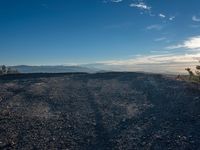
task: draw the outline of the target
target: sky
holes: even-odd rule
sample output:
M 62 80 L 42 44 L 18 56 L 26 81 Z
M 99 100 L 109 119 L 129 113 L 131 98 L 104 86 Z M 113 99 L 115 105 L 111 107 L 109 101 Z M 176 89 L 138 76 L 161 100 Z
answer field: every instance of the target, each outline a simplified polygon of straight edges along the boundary
M 13 65 L 72 65 L 89 64 L 96 67 L 115 70 L 134 71 L 174 72 L 183 72 L 185 67 L 191 67 L 197 64 L 200 57 L 200 0 L 0 0 L 0 64 Z

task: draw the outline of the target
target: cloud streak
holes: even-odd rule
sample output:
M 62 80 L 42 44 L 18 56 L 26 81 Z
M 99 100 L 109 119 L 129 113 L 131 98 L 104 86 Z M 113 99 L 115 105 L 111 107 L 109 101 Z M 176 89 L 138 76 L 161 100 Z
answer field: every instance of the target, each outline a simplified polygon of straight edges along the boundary
M 175 16 L 172 16 L 168 18 L 170 19 L 168 20 L 173 21 L 176 17 Z
M 154 17 L 156 16 L 162 19 L 167 19 L 168 21 L 172 21 L 177 17 L 173 16 L 170 17 L 162 13 L 153 13 L 152 11 L 152 7 L 148 5 L 143 1 L 145 0 L 138 0 L 138 2 L 133 2 L 129 4 L 129 7 L 136 8 L 142 11 L 142 12 L 139 13 L 141 14 L 145 14 L 143 13 L 150 15 L 148 16 Z M 125 0 L 109 0 L 110 1 L 115 3 L 119 3 Z M 196 17 L 195 20 L 198 20 Z M 108 0 L 106 1 L 107 2 Z
M 122 0 L 112 0 L 110 1 L 118 3 L 124 1 Z
M 158 38 L 153 41 L 158 42 L 166 40 L 166 37 L 160 37 L 162 38 Z
M 161 13 L 160 12 L 159 17 L 163 18 L 167 17 L 163 14 Z
M 109 65 L 136 65 L 149 64 L 153 64 L 170 63 L 185 63 L 196 62 L 200 57 L 200 53 L 197 53 L 193 54 L 181 54 L 177 55 L 173 54 L 162 54 L 141 56 L 137 56 L 131 59 L 123 60 L 117 60 L 103 62 Z
M 200 18 L 196 17 L 198 16 L 194 16 L 193 15 L 192 20 L 196 22 L 200 22 Z
M 113 60 L 100 62 L 106 69 L 110 69 L 118 71 L 140 71 L 166 73 L 186 73 L 184 69 L 186 67 L 192 67 L 198 64 L 198 60 L 200 59 L 200 53 L 196 53 L 192 54 L 160 54 L 148 55 L 144 55 L 136 56 L 130 59 L 122 60 Z
M 156 25 L 151 25 L 146 27 L 146 30 L 161 30 L 163 27 L 161 25 L 155 24 Z
M 138 8 L 142 10 L 151 10 L 151 7 L 146 5 L 144 2 L 140 2 L 138 3 L 132 3 L 131 2 L 130 7 L 134 7 Z
M 182 48 L 192 50 L 200 50 L 200 36 L 193 36 L 195 37 L 191 37 L 186 40 L 180 44 L 174 45 L 167 47 L 167 49 L 177 49 Z

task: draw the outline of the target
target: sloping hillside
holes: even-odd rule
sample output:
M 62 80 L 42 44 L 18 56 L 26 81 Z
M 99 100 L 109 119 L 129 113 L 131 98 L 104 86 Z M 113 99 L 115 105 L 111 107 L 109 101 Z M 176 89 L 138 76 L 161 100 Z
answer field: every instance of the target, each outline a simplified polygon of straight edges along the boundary
M 200 145 L 200 86 L 179 81 L 161 75 L 157 75 L 137 73 L 121 73 L 77 74 L 32 74 L 22 75 L 24 74 L 4 76 L 0 77 L 0 149 L 53 149 L 92 150 L 97 149 L 101 150 L 108 149 L 118 149 L 122 150 L 133 149 L 159 149 L 163 150 L 168 149 L 198 149 Z

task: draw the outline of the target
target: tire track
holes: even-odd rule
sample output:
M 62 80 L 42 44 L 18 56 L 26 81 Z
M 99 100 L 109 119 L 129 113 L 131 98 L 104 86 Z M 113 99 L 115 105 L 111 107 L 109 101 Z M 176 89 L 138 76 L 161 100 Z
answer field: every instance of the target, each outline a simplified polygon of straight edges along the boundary
M 110 140 L 110 135 L 107 130 L 104 126 L 103 121 L 103 117 L 99 109 L 99 107 L 92 93 L 88 88 L 88 87 L 83 88 L 87 91 L 84 92 L 88 94 L 85 94 L 88 96 L 88 100 L 92 110 L 93 110 L 95 118 L 96 125 L 95 128 L 96 135 L 97 135 L 95 143 L 92 145 L 91 145 L 89 149 L 94 150 L 92 149 L 101 150 L 105 150 L 112 149 L 112 144 Z

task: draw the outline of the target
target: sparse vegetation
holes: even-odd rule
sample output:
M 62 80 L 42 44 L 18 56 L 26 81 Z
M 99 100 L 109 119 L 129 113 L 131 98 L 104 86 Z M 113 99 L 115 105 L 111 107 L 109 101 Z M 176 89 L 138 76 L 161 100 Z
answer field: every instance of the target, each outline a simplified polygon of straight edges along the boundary
M 18 70 L 14 69 L 10 67 L 5 67 L 7 66 L 3 65 L 0 67 L 0 75 L 13 74 L 18 74 L 19 73 Z
M 184 69 L 189 73 L 189 80 L 191 81 L 200 82 L 200 67 L 198 64 L 196 67 L 195 73 L 190 69 L 192 68 L 188 68 Z M 200 61 L 199 60 L 199 62 L 200 62 Z
M 200 66 L 198 64 L 196 67 L 196 73 L 198 77 L 199 83 L 200 81 Z M 199 62 L 200 62 L 200 61 L 199 60 Z
M 189 74 L 189 78 L 190 80 L 195 76 L 191 69 L 192 68 L 187 68 L 185 69 Z

